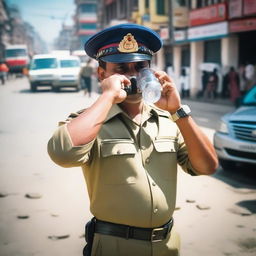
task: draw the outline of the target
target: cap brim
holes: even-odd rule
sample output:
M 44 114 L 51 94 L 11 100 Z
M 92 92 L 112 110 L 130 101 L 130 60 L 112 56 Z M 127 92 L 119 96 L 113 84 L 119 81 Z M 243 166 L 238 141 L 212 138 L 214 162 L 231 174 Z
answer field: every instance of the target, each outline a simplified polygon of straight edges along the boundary
M 99 59 L 105 62 L 118 63 L 124 63 L 135 62 L 144 61 L 148 61 L 152 59 L 152 56 L 148 55 L 149 54 L 133 53 L 126 54 L 128 53 L 124 54 L 115 54 L 102 57 Z

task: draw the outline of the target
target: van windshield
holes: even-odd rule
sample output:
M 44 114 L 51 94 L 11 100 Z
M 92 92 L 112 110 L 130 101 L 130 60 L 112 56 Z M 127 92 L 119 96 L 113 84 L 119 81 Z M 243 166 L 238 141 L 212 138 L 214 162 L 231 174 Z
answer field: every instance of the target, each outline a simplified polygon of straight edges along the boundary
M 34 59 L 31 65 L 31 70 L 42 69 L 50 69 L 57 68 L 57 62 L 56 58 L 44 58 L 42 59 Z
M 66 68 L 75 67 L 79 67 L 80 65 L 79 61 L 75 60 L 61 60 L 60 63 L 61 68 Z
M 10 57 L 27 56 L 27 53 L 25 49 L 8 49 L 5 51 L 5 55 L 7 58 Z

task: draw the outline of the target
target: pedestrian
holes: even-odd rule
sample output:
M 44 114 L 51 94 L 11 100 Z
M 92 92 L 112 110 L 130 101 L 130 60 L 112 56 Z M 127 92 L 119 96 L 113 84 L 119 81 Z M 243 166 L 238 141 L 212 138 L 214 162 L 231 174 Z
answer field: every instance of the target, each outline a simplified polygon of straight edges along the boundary
M 92 85 L 92 76 L 94 72 L 94 70 L 91 63 L 92 61 L 90 58 L 86 63 L 86 65 L 81 68 L 81 78 L 83 81 L 83 85 L 82 87 L 84 90 L 85 95 L 88 92 L 89 97 L 91 97 Z
M 189 98 L 190 96 L 190 90 L 189 81 L 189 77 L 186 73 L 186 69 L 184 67 L 181 72 L 181 75 L 179 79 L 179 83 L 180 85 L 182 98 Z
M 205 93 L 204 94 L 204 98 L 210 98 L 211 100 L 215 99 L 217 95 L 218 81 L 219 81 L 217 73 L 217 69 L 215 68 L 211 74 L 209 75 L 207 84 Z
M 179 255 L 179 237 L 174 228 L 173 214 L 175 207 L 177 179 L 177 163 L 181 166 L 186 173 L 193 175 L 212 174 L 217 167 L 218 162 L 213 146 L 191 117 L 189 107 L 181 104 L 180 96 L 171 78 L 163 71 L 155 71 L 154 75 L 158 80 L 162 88 L 161 98 L 154 105 L 145 103 L 140 90 L 136 90 L 133 94 L 126 94 L 127 89 L 131 86 L 131 79 L 135 77 L 142 68 L 149 68 L 152 57 L 162 46 L 162 41 L 156 32 L 146 27 L 134 24 L 120 24 L 103 30 L 91 37 L 85 44 L 85 51 L 89 56 L 98 60 L 100 64 L 97 71 L 103 93 L 98 98 L 89 108 L 70 115 L 67 120 L 63 122 L 50 139 L 48 143 L 48 152 L 53 161 L 63 167 L 81 166 L 86 180 L 90 203 L 90 210 L 95 217 L 86 225 L 86 234 L 87 244 L 84 250 L 84 255 L 100 255 L 104 256 L 137 255 L 144 256 L 155 255 Z
M 254 85 L 256 79 L 255 78 L 256 74 L 255 76 L 255 67 L 249 62 L 248 61 L 245 67 L 245 74 L 246 82 L 246 86 L 245 90 L 247 91 L 251 89 L 250 88 Z
M 239 77 L 238 73 L 235 71 L 234 67 L 231 67 L 227 75 L 227 81 L 230 95 L 230 99 L 234 104 L 238 98 L 239 98 L 241 94 L 240 94 Z
M 246 84 L 245 69 L 245 65 L 243 64 L 242 63 L 239 67 L 238 71 L 240 84 L 240 89 L 241 95 L 244 95 L 246 91 Z
M 0 74 L 1 84 L 4 85 L 7 78 L 8 73 L 9 69 L 7 65 L 6 65 L 4 60 L 0 60 Z

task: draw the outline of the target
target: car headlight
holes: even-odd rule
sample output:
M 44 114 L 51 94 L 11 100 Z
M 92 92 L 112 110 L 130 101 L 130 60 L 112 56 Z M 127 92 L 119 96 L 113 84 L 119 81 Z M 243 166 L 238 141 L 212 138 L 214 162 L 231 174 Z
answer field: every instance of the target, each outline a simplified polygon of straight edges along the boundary
M 222 121 L 221 120 L 219 127 L 218 132 L 226 134 L 230 133 L 228 131 L 228 127 L 226 122 Z

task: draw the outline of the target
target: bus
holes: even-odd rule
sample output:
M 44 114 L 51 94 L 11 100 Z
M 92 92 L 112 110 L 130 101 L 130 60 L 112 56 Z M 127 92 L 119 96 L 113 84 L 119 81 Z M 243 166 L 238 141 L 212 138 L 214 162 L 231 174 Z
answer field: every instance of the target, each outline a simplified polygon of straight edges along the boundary
M 7 45 L 5 48 L 5 61 L 9 68 L 9 73 L 23 73 L 25 68 L 26 69 L 27 69 L 29 65 L 29 58 L 27 46 L 23 44 L 19 44 L 15 45 Z

